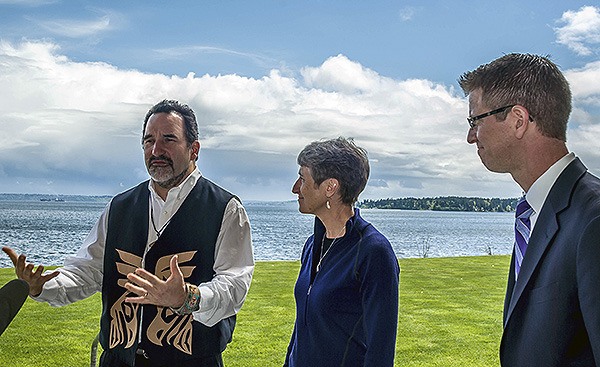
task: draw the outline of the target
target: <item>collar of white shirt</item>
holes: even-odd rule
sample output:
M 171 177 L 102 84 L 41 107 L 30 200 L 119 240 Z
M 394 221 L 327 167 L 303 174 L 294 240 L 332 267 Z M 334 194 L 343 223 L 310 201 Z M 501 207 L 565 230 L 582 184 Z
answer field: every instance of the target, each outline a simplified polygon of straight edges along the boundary
M 575 154 L 571 152 L 567 154 L 555 163 L 534 182 L 526 194 L 526 199 L 527 201 L 534 211 L 534 213 L 531 217 L 531 228 L 533 229 L 536 220 L 549 193 L 555 182 L 564 169 L 575 159 Z
M 202 175 L 200 171 L 197 168 L 177 186 L 172 188 L 168 191 L 166 200 L 163 201 L 161 197 L 157 194 L 154 188 L 154 184 L 153 179 L 149 181 L 148 185 L 153 201 L 157 201 L 161 203 L 167 203 L 175 199 L 182 201 L 187 197 Z

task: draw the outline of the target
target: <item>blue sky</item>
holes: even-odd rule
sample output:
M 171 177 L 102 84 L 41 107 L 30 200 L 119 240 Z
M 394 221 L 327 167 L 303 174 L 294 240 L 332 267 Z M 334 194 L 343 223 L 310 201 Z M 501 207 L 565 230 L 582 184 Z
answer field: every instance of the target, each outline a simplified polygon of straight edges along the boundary
M 317 139 L 350 136 L 369 151 L 373 173 L 362 198 L 415 197 L 450 195 L 498 197 L 517 197 L 521 191 L 508 175 L 490 173 L 481 165 L 474 147 L 467 144 L 467 102 L 455 81 L 462 73 L 509 52 L 525 52 L 549 55 L 566 73 L 575 96 L 567 143 L 595 175 L 600 175 L 600 6 L 590 1 L 326 1 L 231 1 L 218 3 L 199 1 L 129 1 L 79 2 L 31 0 L 0 0 L 0 192 L 67 194 L 115 194 L 147 178 L 140 147 L 141 121 L 149 107 L 163 98 L 175 98 L 187 103 L 197 112 L 202 147 L 198 166 L 205 175 L 247 200 L 285 200 L 294 198 L 290 191 L 297 174 L 296 155 L 305 145 Z

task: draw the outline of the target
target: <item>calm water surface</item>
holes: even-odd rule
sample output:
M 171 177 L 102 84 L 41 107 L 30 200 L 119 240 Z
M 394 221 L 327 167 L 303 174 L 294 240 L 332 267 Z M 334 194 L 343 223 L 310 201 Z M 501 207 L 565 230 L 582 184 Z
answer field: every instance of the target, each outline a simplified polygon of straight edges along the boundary
M 446 212 L 363 209 L 360 214 L 389 239 L 398 257 L 435 257 L 495 254 L 510 254 L 512 246 L 513 213 Z M 27 254 L 30 261 L 47 265 L 61 265 L 65 255 L 75 253 L 107 204 L 103 202 L 76 202 L 0 201 L 0 245 L 7 245 Z M 245 206 L 251 221 L 253 241 L 256 260 L 299 260 L 304 241 L 313 231 L 314 216 L 299 214 L 295 202 L 246 202 Z M 0 267 L 12 266 L 9 259 L 1 252 L 0 257 Z

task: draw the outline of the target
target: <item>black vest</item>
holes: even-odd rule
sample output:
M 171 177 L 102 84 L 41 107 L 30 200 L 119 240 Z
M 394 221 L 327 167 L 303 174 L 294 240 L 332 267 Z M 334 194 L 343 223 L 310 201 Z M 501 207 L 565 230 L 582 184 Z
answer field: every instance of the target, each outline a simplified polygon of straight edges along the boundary
M 192 315 L 178 316 L 168 308 L 147 305 L 143 306 L 124 302 L 126 296 L 137 296 L 121 286 L 127 281 L 126 275 L 142 265 L 143 254 L 147 243 L 149 217 L 149 199 L 148 181 L 114 197 L 109 211 L 104 260 L 104 274 L 102 288 L 103 309 L 101 319 L 100 340 L 105 353 L 133 366 L 136 348 L 143 348 L 154 363 L 177 365 L 176 361 L 215 355 L 222 352 L 231 339 L 235 323 L 235 316 L 228 317 L 210 328 L 194 320 Z M 197 285 L 211 280 L 215 274 L 213 270 L 216 240 L 220 230 L 225 208 L 233 195 L 211 182 L 201 177 L 161 235 L 145 256 L 144 268 L 164 280 L 170 276 L 169 264 L 171 256 L 178 254 L 179 264 L 186 282 Z M 139 329 L 140 318 L 142 322 L 142 334 L 140 342 Z

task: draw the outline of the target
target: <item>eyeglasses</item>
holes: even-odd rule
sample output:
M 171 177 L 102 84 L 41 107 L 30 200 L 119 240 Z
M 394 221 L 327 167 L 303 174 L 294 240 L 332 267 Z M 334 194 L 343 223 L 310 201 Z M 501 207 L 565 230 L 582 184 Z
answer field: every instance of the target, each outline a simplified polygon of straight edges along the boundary
M 477 125 L 476 121 L 486 117 L 500 113 L 506 110 L 506 109 L 514 107 L 516 105 L 508 105 L 479 115 L 472 117 L 467 117 L 467 120 L 471 129 L 475 128 Z

